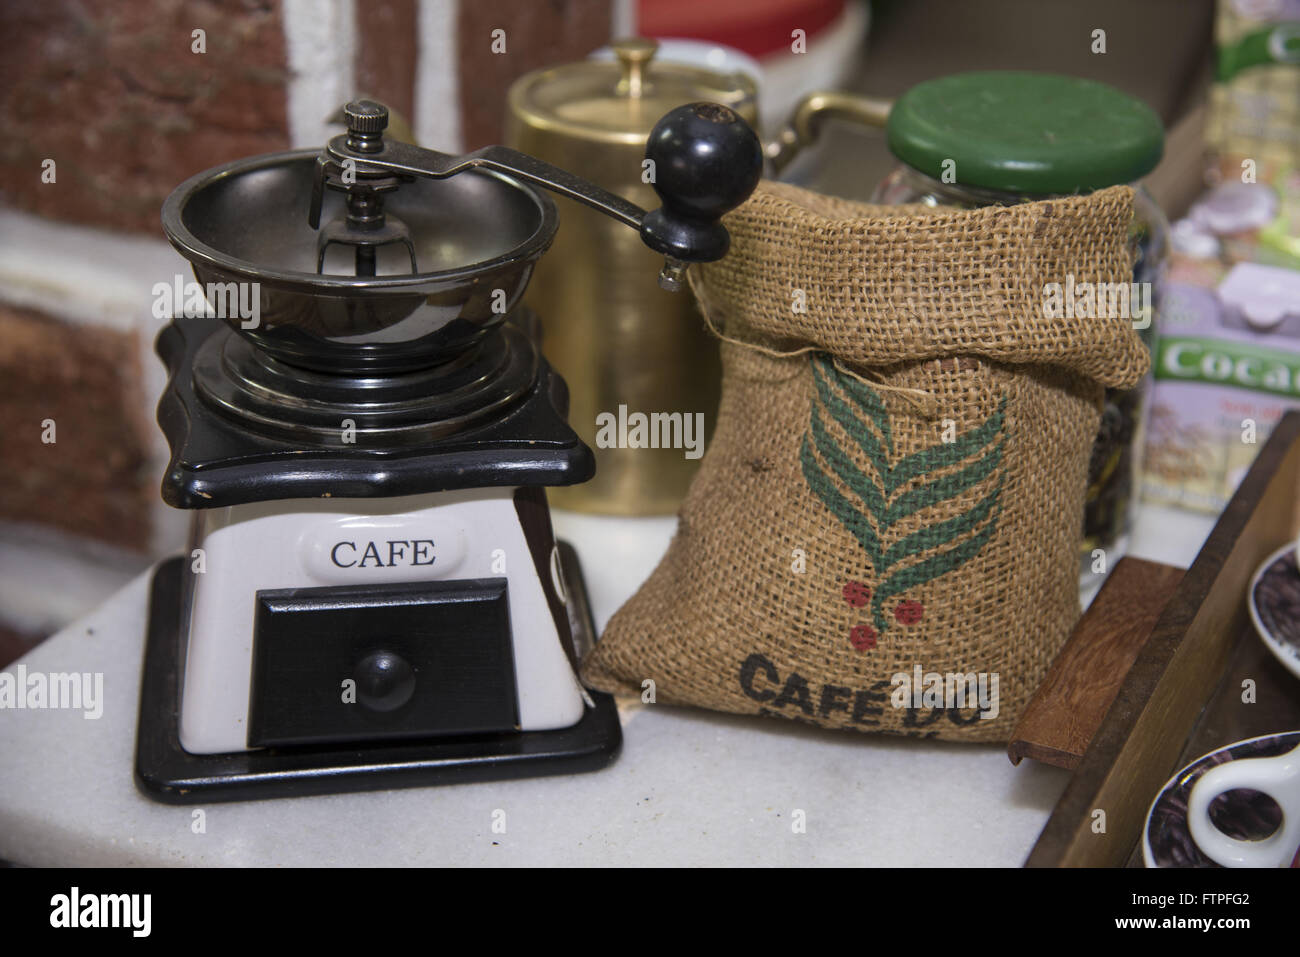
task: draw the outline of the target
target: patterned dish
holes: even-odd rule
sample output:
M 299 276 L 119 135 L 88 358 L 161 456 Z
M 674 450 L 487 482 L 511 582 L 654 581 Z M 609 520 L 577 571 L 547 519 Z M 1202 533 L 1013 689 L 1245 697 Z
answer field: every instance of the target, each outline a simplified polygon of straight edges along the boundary
M 1143 842 L 1143 854 L 1146 867 L 1199 867 L 1214 868 L 1219 866 L 1195 845 L 1187 824 L 1188 797 L 1197 780 L 1211 768 L 1235 760 L 1270 757 L 1285 753 L 1300 744 L 1300 730 L 1240 741 L 1201 757 L 1174 775 L 1161 790 L 1148 813 Z M 1272 799 L 1256 790 L 1238 789 L 1224 793 L 1210 805 L 1210 815 L 1216 826 L 1227 835 L 1242 840 L 1263 839 L 1282 824 L 1282 811 Z M 1291 867 L 1300 866 L 1300 853 L 1296 853 Z
M 1295 545 L 1290 544 L 1271 555 L 1260 567 L 1253 578 L 1249 591 L 1248 608 L 1256 630 L 1263 641 L 1288 670 L 1300 678 L 1300 569 L 1297 569 Z

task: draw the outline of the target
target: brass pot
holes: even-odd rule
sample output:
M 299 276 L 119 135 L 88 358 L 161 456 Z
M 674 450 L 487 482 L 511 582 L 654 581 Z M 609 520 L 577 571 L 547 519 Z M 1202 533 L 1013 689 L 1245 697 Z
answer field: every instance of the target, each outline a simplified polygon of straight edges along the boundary
M 719 352 L 689 295 L 666 293 L 655 282 L 662 261 L 630 231 L 571 200 L 556 198 L 562 225 L 549 255 L 540 262 L 525 298 L 541 319 L 543 352 L 570 385 L 570 424 L 596 453 L 597 477 L 582 485 L 550 490 L 551 501 L 558 507 L 607 514 L 634 515 L 670 514 L 677 509 L 694 472 L 717 409 L 720 381 Z M 536 71 L 518 79 L 509 92 L 507 144 L 563 168 L 645 207 L 658 206 L 658 198 L 643 177 L 644 141 L 655 123 L 666 111 L 689 102 L 708 101 L 728 105 L 753 125 L 758 121 L 754 81 L 740 73 L 726 76 L 690 66 L 652 62 L 658 44 L 646 39 L 615 42 L 616 61 L 589 60 Z M 702 413 L 705 435 L 689 435 L 695 448 L 608 447 L 608 440 L 637 413 L 681 416 L 656 420 L 668 439 L 684 446 L 687 435 L 671 423 L 694 424 Z

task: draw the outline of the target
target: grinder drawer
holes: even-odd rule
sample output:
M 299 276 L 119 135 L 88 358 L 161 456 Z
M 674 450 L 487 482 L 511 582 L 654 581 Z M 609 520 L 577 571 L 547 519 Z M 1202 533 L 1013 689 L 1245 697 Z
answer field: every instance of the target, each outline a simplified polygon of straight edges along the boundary
M 257 591 L 248 738 L 249 747 L 273 747 L 354 741 L 375 741 L 516 730 L 518 719 L 506 578 Z

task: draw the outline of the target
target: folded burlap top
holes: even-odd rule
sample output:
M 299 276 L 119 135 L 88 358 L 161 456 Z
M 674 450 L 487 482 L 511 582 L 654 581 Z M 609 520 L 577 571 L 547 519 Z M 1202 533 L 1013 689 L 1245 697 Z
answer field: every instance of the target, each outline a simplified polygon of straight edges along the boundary
M 829 197 L 784 184 L 763 182 L 751 199 L 725 220 L 732 237 L 730 253 L 722 261 L 691 267 L 692 285 L 708 317 L 720 326 L 737 318 L 771 344 L 798 342 L 815 345 L 850 365 L 879 366 L 951 355 L 976 355 L 1005 362 L 1066 365 L 1108 387 L 1132 386 L 1148 369 L 1149 355 L 1124 316 L 1063 323 L 1044 317 L 1046 283 L 1129 283 L 1133 275 L 1127 236 L 1133 213 L 1131 188 L 1119 185 L 1084 196 L 973 210 L 911 206 L 875 206 Z M 802 312 L 791 308 L 794 290 L 803 290 Z

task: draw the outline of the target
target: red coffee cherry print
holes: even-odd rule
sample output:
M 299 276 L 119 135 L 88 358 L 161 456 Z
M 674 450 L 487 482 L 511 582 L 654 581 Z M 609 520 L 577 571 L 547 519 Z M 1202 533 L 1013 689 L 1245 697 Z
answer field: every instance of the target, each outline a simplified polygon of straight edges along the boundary
M 877 632 L 870 625 L 861 625 L 851 628 L 849 635 L 850 642 L 857 651 L 865 651 L 876 647 L 877 639 Z
M 894 616 L 897 621 L 905 625 L 915 624 L 922 619 L 924 610 L 922 603 L 912 600 L 904 600 L 897 605 L 894 610 Z
M 871 591 L 869 587 L 858 581 L 847 581 L 843 587 L 842 594 L 846 603 L 853 607 L 864 607 L 870 599 Z

